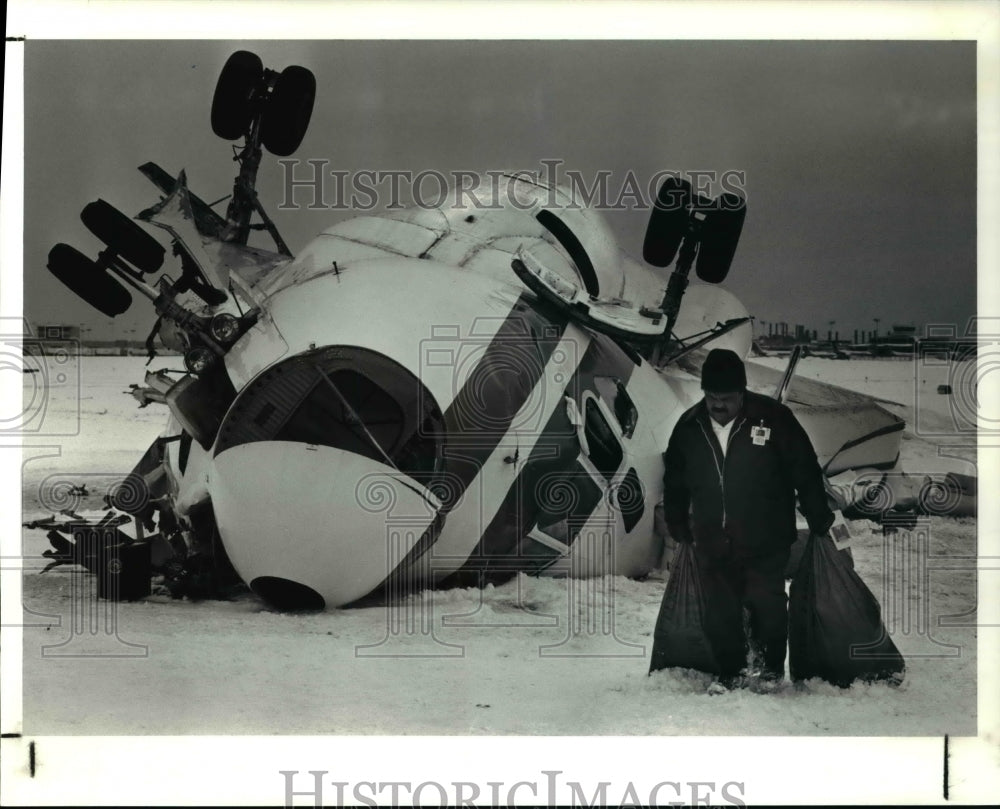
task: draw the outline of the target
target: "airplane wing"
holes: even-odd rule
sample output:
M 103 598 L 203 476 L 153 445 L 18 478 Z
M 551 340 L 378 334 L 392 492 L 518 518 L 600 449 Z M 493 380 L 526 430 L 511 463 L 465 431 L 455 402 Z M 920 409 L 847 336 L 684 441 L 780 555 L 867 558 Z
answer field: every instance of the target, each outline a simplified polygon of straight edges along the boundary
M 809 406 L 822 406 L 836 404 L 853 404 L 873 401 L 890 405 L 903 406 L 900 402 L 868 396 L 839 386 L 795 376 L 792 379 L 785 397 L 785 402 Z M 772 394 L 783 376 L 784 370 L 773 369 L 754 363 L 751 358 L 746 365 L 748 377 L 748 385 L 753 385 L 756 392 Z
M 871 397 L 835 385 L 793 376 L 784 399 L 810 437 L 821 466 L 828 477 L 850 469 L 868 468 L 891 469 L 897 465 L 905 421 Z M 765 367 L 749 361 L 746 365 L 748 389 L 772 397 L 783 376 L 782 371 Z M 699 350 L 681 360 L 679 364 L 685 370 L 698 375 L 707 351 Z
M 830 476 L 849 469 L 863 468 L 890 469 L 897 465 L 905 421 L 882 406 L 870 397 L 838 386 L 793 376 L 784 399 L 809 435 L 825 473 Z M 781 379 L 782 371 L 747 362 L 748 388 L 757 392 L 772 395 Z

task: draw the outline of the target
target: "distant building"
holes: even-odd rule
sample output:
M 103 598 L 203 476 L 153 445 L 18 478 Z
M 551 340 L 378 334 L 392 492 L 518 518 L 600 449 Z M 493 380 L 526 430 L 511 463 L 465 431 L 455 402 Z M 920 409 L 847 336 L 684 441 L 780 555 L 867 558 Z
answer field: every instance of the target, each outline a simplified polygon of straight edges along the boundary
M 893 324 L 888 334 L 877 336 L 874 341 L 873 352 L 877 355 L 912 355 L 917 342 L 916 326 Z
M 794 324 L 791 334 L 788 323 L 782 322 L 770 322 L 768 326 L 768 333 L 760 335 L 757 339 L 758 348 L 764 351 L 779 352 L 789 351 L 797 344 L 807 345 L 812 342 L 812 333 L 801 324 Z
M 964 359 L 977 356 L 977 342 L 974 337 L 957 335 L 957 329 L 928 326 L 924 335 L 912 324 L 893 323 L 887 332 L 853 330 L 853 341 L 848 337 L 842 340 L 839 332 L 828 330 L 824 339 L 820 339 L 817 331 L 800 324 L 790 327 L 786 322 L 758 322 L 759 333 L 754 335 L 754 351 L 763 354 L 783 354 L 789 352 L 797 345 L 802 346 L 804 356 L 830 356 L 846 360 L 850 355 L 875 357 L 906 358 L 932 355 L 953 359 Z
M 44 355 L 54 352 L 64 353 L 66 352 L 75 353 L 79 346 L 81 333 L 79 325 L 64 324 L 38 324 L 30 325 L 26 319 L 23 323 L 23 340 L 22 347 L 25 354 L 38 355 Z
M 81 333 L 79 325 L 61 324 L 36 324 L 34 328 L 34 332 L 30 335 L 33 339 L 42 340 L 79 340 Z

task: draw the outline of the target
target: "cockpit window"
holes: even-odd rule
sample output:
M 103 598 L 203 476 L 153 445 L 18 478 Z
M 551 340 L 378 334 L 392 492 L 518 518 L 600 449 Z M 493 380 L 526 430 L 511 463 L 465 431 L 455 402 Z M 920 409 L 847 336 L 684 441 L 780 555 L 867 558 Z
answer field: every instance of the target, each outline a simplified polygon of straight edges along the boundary
M 352 370 L 341 370 L 326 374 L 317 366 L 317 383 L 283 426 L 274 436 L 275 440 L 292 441 L 337 447 L 383 462 L 399 449 L 406 419 L 399 404 L 382 388 L 366 377 Z
M 290 441 L 333 447 L 365 456 L 410 475 L 426 485 L 440 471 L 443 454 L 444 419 L 431 394 L 414 374 L 388 357 L 366 349 L 338 346 L 308 352 L 272 366 L 249 385 L 232 406 L 219 432 L 215 455 L 235 446 L 256 441 Z
M 623 435 L 627 438 L 632 438 L 638 419 L 638 412 L 622 381 L 614 377 L 606 376 L 596 376 L 595 381 L 595 386 L 602 399 L 608 404 L 620 425 Z
M 604 477 L 610 481 L 622 463 L 623 457 L 623 451 L 619 442 L 612 429 L 601 412 L 595 400 L 589 398 L 586 403 L 585 416 L 585 432 L 591 460 Z

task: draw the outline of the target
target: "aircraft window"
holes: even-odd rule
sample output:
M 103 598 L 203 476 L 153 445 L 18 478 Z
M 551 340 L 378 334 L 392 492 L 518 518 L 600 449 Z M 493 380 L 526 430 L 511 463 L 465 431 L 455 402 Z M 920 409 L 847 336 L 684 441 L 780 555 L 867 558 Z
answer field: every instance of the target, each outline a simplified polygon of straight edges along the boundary
M 350 451 L 382 462 L 398 448 L 404 420 L 401 408 L 383 389 L 364 376 L 352 370 L 340 370 L 323 376 L 274 438 L 280 440 L 332 446 Z
M 595 379 L 595 385 L 600 396 L 609 406 L 617 419 L 625 437 L 632 438 L 638 419 L 638 412 L 622 381 L 616 378 L 598 375 Z
M 443 418 L 439 411 L 434 410 L 421 425 L 400 448 L 393 459 L 400 470 L 405 472 L 415 479 L 427 485 L 437 471 L 441 461 L 440 444 Z
M 630 533 L 640 520 L 643 514 L 645 505 L 643 488 L 635 468 L 630 468 L 625 477 L 615 491 L 615 506 L 622 514 L 625 531 Z
M 620 466 L 623 459 L 623 452 L 618 440 L 610 426 L 601 412 L 595 400 L 589 398 L 586 403 L 585 420 L 585 433 L 590 452 L 590 459 L 605 478 L 610 481 L 613 476 Z
M 192 443 L 192 436 L 187 432 L 182 430 L 178 448 L 178 467 L 181 474 L 185 473 Z
M 271 367 L 245 389 L 233 404 L 219 432 L 215 450 L 216 456 L 228 448 L 255 441 L 283 440 L 326 446 L 353 452 L 402 471 L 427 486 L 443 468 L 443 416 L 433 398 L 414 373 L 379 353 L 356 347 L 332 346 L 297 356 Z
M 603 497 L 603 491 L 584 467 L 577 462 L 567 473 L 550 474 L 538 481 L 535 490 L 539 508 L 536 526 L 554 539 L 566 545 L 571 545 Z

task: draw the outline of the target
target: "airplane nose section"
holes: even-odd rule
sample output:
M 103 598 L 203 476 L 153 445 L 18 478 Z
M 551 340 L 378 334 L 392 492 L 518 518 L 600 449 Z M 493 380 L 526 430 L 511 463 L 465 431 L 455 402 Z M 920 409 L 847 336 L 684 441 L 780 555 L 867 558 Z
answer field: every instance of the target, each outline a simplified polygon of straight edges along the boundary
M 411 477 L 371 458 L 333 447 L 283 441 L 260 441 L 229 448 L 216 456 L 208 478 L 214 512 L 225 549 L 238 573 L 260 597 L 283 609 L 318 609 L 345 605 L 373 591 L 392 573 L 434 522 L 441 504 L 430 491 Z

